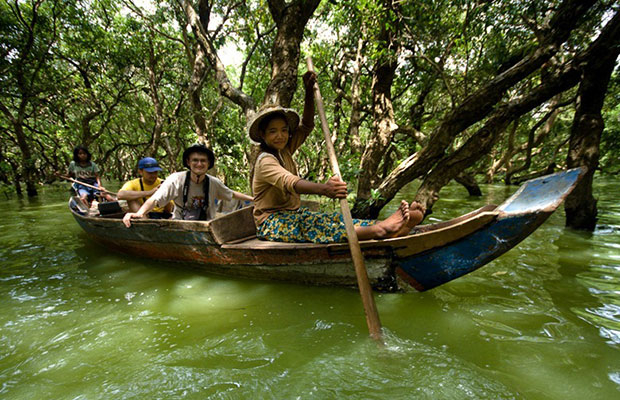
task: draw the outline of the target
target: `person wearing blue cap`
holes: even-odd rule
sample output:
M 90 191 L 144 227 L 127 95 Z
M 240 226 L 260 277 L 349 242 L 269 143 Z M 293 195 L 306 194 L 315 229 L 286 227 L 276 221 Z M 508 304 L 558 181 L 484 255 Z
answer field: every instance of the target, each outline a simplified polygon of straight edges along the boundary
M 140 219 L 145 217 L 152 208 L 172 201 L 174 202 L 173 219 L 180 220 L 206 221 L 215 218 L 217 208 L 215 199 L 229 201 L 234 198 L 243 201 L 253 201 L 252 197 L 230 189 L 219 179 L 206 173 L 215 166 L 215 156 L 212 150 L 201 144 L 195 144 L 185 149 L 183 156 L 183 164 L 188 170 L 170 174 L 158 190 L 135 212 L 128 212 L 123 218 L 124 225 L 130 228 L 132 219 Z
M 162 170 L 155 159 L 151 157 L 145 157 L 140 160 L 138 164 L 138 170 L 140 177 L 136 179 L 126 182 L 119 191 L 117 197 L 120 200 L 126 200 L 130 211 L 137 212 L 147 199 L 154 194 L 161 184 L 162 181 L 157 174 Z M 174 203 L 170 202 L 164 207 L 155 207 L 152 211 L 148 213 L 148 217 L 152 219 L 166 219 L 171 217 Z

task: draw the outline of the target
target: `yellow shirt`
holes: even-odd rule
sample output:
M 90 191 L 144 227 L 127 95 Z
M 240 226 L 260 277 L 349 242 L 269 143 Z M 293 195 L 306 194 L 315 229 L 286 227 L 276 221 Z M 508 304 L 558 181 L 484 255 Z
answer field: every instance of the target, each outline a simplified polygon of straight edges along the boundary
M 126 182 L 118 192 L 126 190 L 129 191 L 148 191 L 153 189 L 160 185 L 162 181 L 160 178 L 157 178 L 154 184 L 149 185 L 142 179 L 143 188 L 141 188 L 140 183 L 141 177 L 133 180 Z M 164 207 L 155 207 L 151 212 L 164 212 Z M 150 196 L 146 196 L 137 200 L 141 206 L 146 199 L 150 198 Z

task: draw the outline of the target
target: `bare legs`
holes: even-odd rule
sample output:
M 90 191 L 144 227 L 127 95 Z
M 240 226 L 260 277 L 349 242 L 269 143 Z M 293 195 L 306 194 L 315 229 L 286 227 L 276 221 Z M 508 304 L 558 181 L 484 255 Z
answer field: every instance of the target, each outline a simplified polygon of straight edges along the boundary
M 403 199 L 398 209 L 390 216 L 384 220 L 378 221 L 375 225 L 367 226 L 356 226 L 355 229 L 359 240 L 379 239 L 404 236 L 408 234 L 412 228 L 419 224 L 423 219 L 425 211 L 424 207 L 419 202 L 414 202 L 410 205 Z
M 395 236 L 403 229 L 409 219 L 409 214 L 408 210 L 409 206 L 407 202 L 403 200 L 398 209 L 390 216 L 383 221 L 379 221 L 375 224 L 370 226 L 356 226 L 355 229 L 359 240 L 378 239 L 387 238 Z

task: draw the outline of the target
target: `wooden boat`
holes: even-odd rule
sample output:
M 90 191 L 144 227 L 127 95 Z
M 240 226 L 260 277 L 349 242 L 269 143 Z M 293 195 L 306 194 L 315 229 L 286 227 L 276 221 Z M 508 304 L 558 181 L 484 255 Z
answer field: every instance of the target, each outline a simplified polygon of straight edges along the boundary
M 252 207 L 247 207 L 207 222 L 168 220 L 133 220 L 131 228 L 125 228 L 121 219 L 123 214 L 90 217 L 85 209 L 80 209 L 80 201 L 70 200 L 70 209 L 77 222 L 93 240 L 112 249 L 137 256 L 179 262 L 212 273 L 252 279 L 285 281 L 319 285 L 356 285 L 356 278 L 347 244 L 278 243 L 258 240 L 255 236 L 255 228 L 252 217 Z M 528 181 L 512 196 L 499 206 L 489 205 L 449 221 L 417 226 L 408 236 L 383 240 L 360 241 L 370 282 L 374 289 L 383 291 L 428 290 L 478 269 L 512 248 L 529 235 L 547 219 L 576 185 L 584 171 L 578 168 Z

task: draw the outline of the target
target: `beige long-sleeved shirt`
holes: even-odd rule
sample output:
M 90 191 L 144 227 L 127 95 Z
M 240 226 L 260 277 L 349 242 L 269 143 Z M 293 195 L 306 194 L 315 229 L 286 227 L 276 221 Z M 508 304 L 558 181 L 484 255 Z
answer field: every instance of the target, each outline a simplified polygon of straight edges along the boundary
M 257 227 L 272 213 L 283 210 L 297 210 L 301 204 L 300 196 L 295 190 L 295 185 L 301 178 L 297 176 L 297 168 L 292 156 L 305 140 L 314 127 L 307 127 L 302 123 L 295 131 L 286 147 L 279 154 L 283 162 L 282 166 L 274 155 L 267 153 L 261 153 L 257 158 L 252 185 L 254 197 L 254 218 Z

